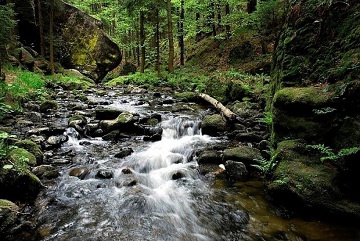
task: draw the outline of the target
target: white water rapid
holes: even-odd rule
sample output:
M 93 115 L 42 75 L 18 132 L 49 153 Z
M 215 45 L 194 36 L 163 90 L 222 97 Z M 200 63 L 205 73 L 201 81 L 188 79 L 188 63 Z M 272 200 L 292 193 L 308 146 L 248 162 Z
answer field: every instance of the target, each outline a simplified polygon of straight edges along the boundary
M 224 225 L 232 226 L 228 223 L 239 223 L 243 224 L 244 214 L 236 211 L 231 213 L 226 206 L 211 199 L 211 193 L 206 183 L 202 181 L 197 168 L 197 163 L 194 159 L 194 152 L 204 147 L 215 140 L 208 136 L 202 135 L 199 126 L 199 121 L 191 120 L 187 117 L 173 117 L 160 123 L 163 131 L 161 140 L 153 143 L 142 142 L 131 155 L 119 160 L 109 155 L 114 147 L 111 143 L 90 140 L 95 147 L 91 149 L 93 153 L 89 153 L 89 148 L 80 145 L 73 130 L 68 132 L 70 140 L 68 144 L 73 148 L 74 156 L 81 156 L 76 166 L 84 166 L 90 171 L 84 180 L 67 175 L 73 165 L 63 172 L 58 183 L 47 192 L 48 197 L 47 210 L 42 213 L 40 223 L 44 223 L 39 230 L 48 230 L 49 234 L 41 240 L 64 240 L 68 241 L 89 240 L 103 241 L 122 240 L 177 240 L 181 241 L 212 240 L 225 240 Z M 100 170 L 105 170 L 112 173 L 112 178 L 106 179 L 100 179 L 95 174 Z

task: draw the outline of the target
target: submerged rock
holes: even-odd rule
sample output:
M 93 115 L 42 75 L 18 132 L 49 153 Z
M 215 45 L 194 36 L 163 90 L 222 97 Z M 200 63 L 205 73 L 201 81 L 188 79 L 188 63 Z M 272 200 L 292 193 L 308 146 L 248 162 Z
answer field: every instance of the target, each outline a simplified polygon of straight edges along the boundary
M 118 158 L 123 158 L 130 155 L 134 152 L 132 148 L 122 148 L 116 155 L 115 153 L 115 157 Z

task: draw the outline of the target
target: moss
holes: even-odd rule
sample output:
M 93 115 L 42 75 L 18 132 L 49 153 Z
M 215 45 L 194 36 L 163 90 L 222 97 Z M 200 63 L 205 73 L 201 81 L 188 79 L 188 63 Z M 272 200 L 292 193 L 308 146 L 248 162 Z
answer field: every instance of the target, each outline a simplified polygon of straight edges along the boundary
M 68 121 L 69 125 L 71 122 L 78 121 L 82 121 L 80 122 L 86 124 L 87 122 L 87 120 L 85 116 L 81 115 L 74 115 L 70 117 Z
M 122 113 L 115 119 L 115 123 L 120 124 L 125 124 L 131 122 L 132 118 L 133 118 L 133 114 L 129 113 L 131 112 L 126 111 Z
M 95 31 L 89 38 L 83 37 L 85 38 L 80 38 L 78 43 L 75 43 L 72 49 L 71 54 L 71 59 L 72 63 L 76 65 L 80 65 L 84 66 L 88 65 L 96 67 L 96 62 L 93 57 L 92 54 L 97 44 L 99 36 L 99 31 Z
M 0 209 L 8 209 L 16 212 L 19 211 L 19 207 L 14 203 L 8 200 L 4 199 L 0 199 Z
M 323 88 L 311 87 L 291 87 L 282 89 L 276 92 L 274 98 L 273 103 L 274 101 L 274 107 L 281 108 L 288 107 L 292 105 L 301 105 L 308 106 L 312 108 L 319 108 L 328 104 L 332 99 L 334 93 L 329 92 Z
M 17 148 L 12 150 L 8 153 L 8 157 L 16 164 L 19 163 L 24 163 L 31 166 L 35 166 L 36 164 L 36 158 L 33 154 L 26 150 L 22 148 Z
M 196 101 L 198 98 L 196 93 L 194 92 L 179 92 L 174 94 L 174 98 L 177 98 L 183 101 L 187 101 L 191 102 L 192 101 Z
M 223 157 L 224 161 L 229 160 L 237 161 L 242 162 L 247 165 L 250 163 L 255 163 L 256 161 L 254 160 L 258 160 L 262 158 L 262 157 L 259 150 L 258 149 L 246 146 L 241 146 L 237 147 L 228 149 L 225 149 L 223 153 Z
M 52 109 L 57 109 L 58 105 L 56 101 L 52 100 L 45 100 L 45 101 L 41 103 L 40 107 L 40 111 L 43 112 L 47 112 Z
M 27 140 L 21 140 L 16 142 L 15 145 L 16 146 L 20 147 L 25 149 L 31 153 L 36 157 L 37 164 L 41 164 L 43 159 L 43 154 L 41 150 L 38 145 L 34 142 L 30 140 L 26 139 Z

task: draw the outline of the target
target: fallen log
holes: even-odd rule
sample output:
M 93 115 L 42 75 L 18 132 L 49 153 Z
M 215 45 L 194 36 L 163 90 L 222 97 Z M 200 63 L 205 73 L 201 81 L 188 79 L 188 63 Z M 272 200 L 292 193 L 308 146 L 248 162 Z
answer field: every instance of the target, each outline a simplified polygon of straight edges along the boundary
M 236 114 L 234 113 L 226 107 L 220 102 L 214 98 L 208 95 L 203 93 L 199 93 L 199 97 L 200 97 L 208 102 L 214 106 L 221 114 L 227 118 L 232 121 L 236 120 Z

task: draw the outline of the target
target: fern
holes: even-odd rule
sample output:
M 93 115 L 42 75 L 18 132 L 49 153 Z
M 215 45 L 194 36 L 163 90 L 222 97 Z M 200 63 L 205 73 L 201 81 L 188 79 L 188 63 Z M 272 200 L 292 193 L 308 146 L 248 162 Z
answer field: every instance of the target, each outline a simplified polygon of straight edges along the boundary
M 338 153 L 335 153 L 331 148 L 326 146 L 323 144 L 319 144 L 315 145 L 307 145 L 306 147 L 307 149 L 311 149 L 319 151 L 323 156 L 319 159 L 323 162 L 328 161 L 336 161 L 340 159 L 350 155 L 355 154 L 360 151 L 360 147 L 356 147 L 346 148 L 339 150 Z

